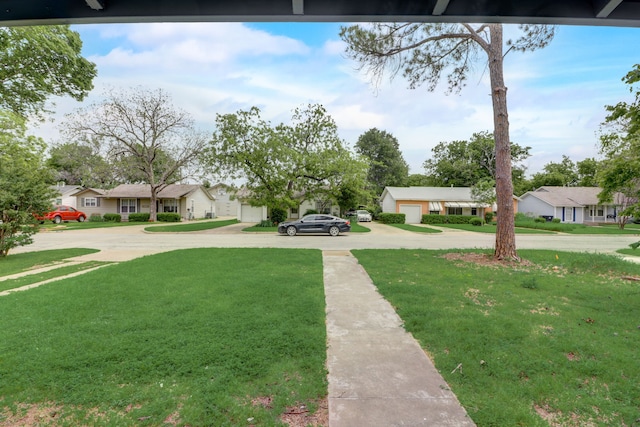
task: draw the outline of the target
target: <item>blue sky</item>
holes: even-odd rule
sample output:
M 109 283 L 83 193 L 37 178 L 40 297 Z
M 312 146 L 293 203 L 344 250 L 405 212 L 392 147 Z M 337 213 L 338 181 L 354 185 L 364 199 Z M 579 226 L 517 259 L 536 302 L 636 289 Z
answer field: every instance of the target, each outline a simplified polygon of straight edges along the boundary
M 226 114 L 259 106 L 263 118 L 274 123 L 289 122 L 292 110 L 309 103 L 321 103 L 337 123 L 342 138 L 352 147 L 361 134 L 374 127 L 391 132 L 399 141 L 401 150 L 413 173 L 423 173 L 422 163 L 433 155 L 431 150 L 438 142 L 469 139 L 473 132 L 492 131 L 492 116 L 488 76 L 484 63 L 478 63 L 465 88 L 459 94 L 447 95 L 443 86 L 430 93 L 425 88 L 409 89 L 401 76 L 391 81 L 384 79 L 377 90 L 344 54 L 344 46 L 338 36 L 340 23 L 156 23 L 151 24 L 74 25 L 84 43 L 84 55 L 99 66 L 94 89 L 84 104 L 67 99 L 57 99 L 54 119 L 33 129 L 48 142 L 58 141 L 57 126 L 63 116 L 86 104 L 99 100 L 106 88 L 143 86 L 153 89 L 160 87 L 170 94 L 175 105 L 190 112 L 202 130 L 212 130 L 216 114 Z M 556 37 L 547 48 L 531 53 L 509 53 L 505 60 L 505 79 L 507 87 L 512 142 L 531 147 L 531 156 L 527 163 L 529 174 L 537 172 L 548 162 L 561 160 L 563 154 L 575 161 L 597 156 L 597 131 L 605 115 L 604 106 L 631 99 L 621 79 L 639 60 L 640 28 L 562 26 L 557 28 Z M 512 33 L 517 27 L 507 25 L 506 34 Z

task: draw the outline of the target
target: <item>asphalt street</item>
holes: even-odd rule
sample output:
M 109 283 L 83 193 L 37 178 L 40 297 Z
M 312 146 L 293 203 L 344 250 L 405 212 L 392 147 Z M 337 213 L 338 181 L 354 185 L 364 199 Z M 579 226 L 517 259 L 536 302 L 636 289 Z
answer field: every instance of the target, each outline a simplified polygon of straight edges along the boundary
M 94 248 L 103 251 L 103 255 L 112 257 L 114 261 L 129 259 L 137 256 L 179 249 L 211 247 L 239 247 L 308 248 L 327 250 L 376 249 L 443 249 L 468 248 L 491 249 L 495 244 L 495 236 L 491 234 L 470 232 L 442 228 L 443 233 L 416 233 L 377 223 L 363 223 L 373 231 L 366 233 L 345 233 L 335 237 L 327 235 L 300 235 L 292 237 L 275 233 L 248 233 L 241 230 L 254 224 L 237 224 L 219 229 L 186 233 L 151 233 L 143 231 L 150 224 L 120 227 L 40 232 L 34 236 L 35 244 L 13 249 L 10 253 L 66 248 Z M 579 235 L 557 234 L 516 234 L 517 249 L 548 249 L 566 251 L 612 253 L 640 239 L 639 235 Z

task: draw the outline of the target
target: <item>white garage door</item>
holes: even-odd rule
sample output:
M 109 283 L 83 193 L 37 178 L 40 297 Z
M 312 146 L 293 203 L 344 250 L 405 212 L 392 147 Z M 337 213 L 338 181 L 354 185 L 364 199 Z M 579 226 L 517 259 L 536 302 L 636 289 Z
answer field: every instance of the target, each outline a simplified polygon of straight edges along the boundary
M 241 215 L 240 222 L 258 223 L 262 221 L 262 211 L 263 211 L 262 207 L 254 207 L 248 204 L 241 204 Z
M 401 213 L 405 213 L 405 223 L 410 224 L 419 224 L 421 221 L 421 205 L 400 205 L 399 209 Z

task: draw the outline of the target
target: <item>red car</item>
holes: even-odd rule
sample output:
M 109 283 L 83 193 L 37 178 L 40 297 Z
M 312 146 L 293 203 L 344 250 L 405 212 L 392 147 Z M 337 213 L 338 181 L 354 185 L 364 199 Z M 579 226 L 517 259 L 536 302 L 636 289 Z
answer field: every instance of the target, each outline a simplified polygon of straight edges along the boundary
M 73 208 L 73 207 L 61 205 L 62 206 L 56 206 L 54 210 L 46 213 L 41 217 L 38 216 L 37 218 L 42 221 L 46 220 L 50 220 L 57 224 L 63 221 L 73 221 L 84 222 L 86 219 L 86 214 Z

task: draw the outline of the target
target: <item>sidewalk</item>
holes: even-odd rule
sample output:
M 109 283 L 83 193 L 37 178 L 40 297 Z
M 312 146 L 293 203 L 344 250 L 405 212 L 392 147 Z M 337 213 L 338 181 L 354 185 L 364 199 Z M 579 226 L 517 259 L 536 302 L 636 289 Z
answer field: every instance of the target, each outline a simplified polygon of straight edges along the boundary
M 401 320 L 388 302 L 380 296 L 365 271 L 348 251 L 323 251 L 328 337 L 327 363 L 329 374 L 329 427 L 451 426 L 475 426 L 455 396 L 413 337 L 403 329 Z

